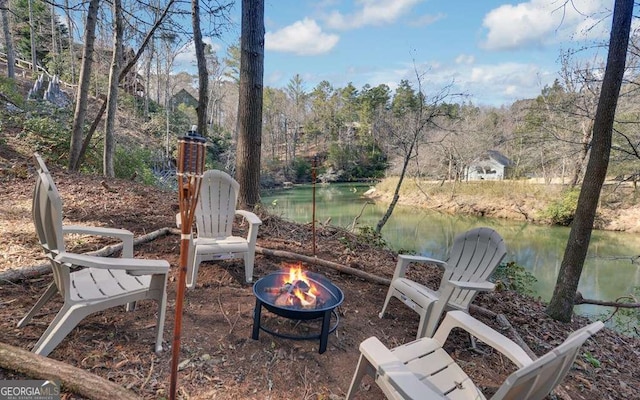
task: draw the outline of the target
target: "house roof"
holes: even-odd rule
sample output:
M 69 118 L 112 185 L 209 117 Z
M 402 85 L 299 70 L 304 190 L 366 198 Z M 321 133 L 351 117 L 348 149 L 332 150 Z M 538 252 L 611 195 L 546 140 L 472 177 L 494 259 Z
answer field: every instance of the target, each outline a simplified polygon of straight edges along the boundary
M 477 162 L 492 159 L 500 164 L 504 166 L 509 166 L 513 165 L 513 162 L 501 153 L 495 150 L 487 150 L 482 156 L 478 157 L 475 161 Z

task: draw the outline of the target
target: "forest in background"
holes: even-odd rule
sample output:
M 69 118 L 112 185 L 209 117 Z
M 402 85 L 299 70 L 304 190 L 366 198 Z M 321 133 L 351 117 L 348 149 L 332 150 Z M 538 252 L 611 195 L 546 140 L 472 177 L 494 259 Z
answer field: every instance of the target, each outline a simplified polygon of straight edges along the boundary
M 513 178 L 538 178 L 547 183 L 560 182 L 574 187 L 580 183 L 588 156 L 593 123 L 604 67 L 601 59 L 584 60 L 583 50 L 569 50 L 559 56 L 558 77 L 552 86 L 544 87 L 537 98 L 521 100 L 507 106 L 491 107 L 467 102 L 464 94 L 451 93 L 448 86 L 427 93 L 421 71 L 415 70 L 415 80 L 402 80 L 393 91 L 388 85 L 335 87 L 325 80 L 310 89 L 299 74 L 293 76 L 285 88 L 264 87 L 263 109 L 261 180 L 269 186 L 286 181 L 309 182 L 313 164 L 324 179 L 346 181 L 397 175 L 408 159 L 407 172 L 410 176 L 443 181 L 464 181 L 464 172 L 471 162 L 491 150 L 497 150 L 513 162 Z M 190 33 L 176 21 L 187 11 L 185 4 L 175 3 L 169 10 L 168 16 L 158 27 L 135 66 L 120 83 L 119 113 L 121 118 L 138 118 L 137 131 L 117 130 L 116 169 L 127 159 L 134 159 L 141 176 L 152 182 L 154 165 L 165 163 L 174 156 L 176 138 L 185 134 L 196 121 L 196 108 L 187 102 L 177 103 L 174 96 L 183 89 L 197 98 L 197 76 L 186 72 L 172 73 L 175 60 L 189 40 Z M 34 61 L 48 72 L 73 85 L 77 81 L 82 44 L 72 40 L 69 27 L 76 31 L 83 4 L 70 5 L 32 0 L 4 0 L 8 34 L 13 43 L 8 45 L 6 28 L 1 48 L 5 53 L 11 45 L 19 58 Z M 210 162 L 213 166 L 233 171 L 235 153 L 240 55 L 239 44 L 232 44 L 224 55 L 216 53 L 209 45 L 206 52 L 209 80 L 207 113 Z M 637 176 L 639 152 L 637 73 L 637 39 L 633 36 L 625 80 L 618 107 L 609 175 L 635 182 Z M 113 31 L 111 21 L 112 10 L 104 3 L 100 12 L 91 88 L 91 97 L 104 100 L 107 93 Z M 168 4 L 147 5 L 133 2 L 125 15 L 126 60 L 144 37 L 146 27 Z M 227 14 L 232 3 L 217 3 L 208 9 L 207 16 L 212 18 L 211 30 L 219 32 L 232 26 Z M 54 122 L 45 115 L 39 125 L 45 125 L 56 141 L 63 142 L 70 125 L 69 119 L 59 115 Z M 88 147 L 87 168 L 100 170 L 103 135 L 96 135 Z M 65 160 L 68 146 L 59 143 L 49 149 Z M 120 168 L 116 175 L 128 176 L 132 171 Z M 24 125 L 27 130 L 35 130 L 32 121 Z M 35 28 L 32 35 L 29 20 Z

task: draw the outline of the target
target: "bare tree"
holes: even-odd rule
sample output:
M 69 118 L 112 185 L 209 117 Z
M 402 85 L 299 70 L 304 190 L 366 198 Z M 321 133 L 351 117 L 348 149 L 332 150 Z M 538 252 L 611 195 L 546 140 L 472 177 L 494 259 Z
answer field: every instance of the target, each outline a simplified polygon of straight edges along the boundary
M 164 89 L 163 93 L 165 117 L 165 157 L 169 159 L 170 153 L 170 133 L 171 131 L 170 116 L 172 109 L 171 98 L 172 92 L 171 79 L 172 81 L 171 71 L 172 71 L 175 59 L 179 53 L 182 46 L 179 36 L 172 32 L 162 32 L 161 37 L 164 47 L 163 51 L 164 59 L 164 68 L 163 72 L 164 78 Z
M 3 30 L 3 34 L 5 42 L 5 46 L 7 55 L 7 74 L 8 78 L 15 78 L 15 71 L 14 67 L 15 61 L 13 48 L 13 44 L 10 32 L 9 21 L 7 14 L 7 10 L 8 0 L 0 0 L 0 15 L 2 20 Z
M 208 119 L 208 123 L 213 126 L 215 125 L 220 126 L 221 124 L 221 104 L 224 97 L 222 75 L 223 73 L 217 55 L 211 46 L 207 45 L 206 48 L 207 68 L 210 79 L 209 81 L 207 113 Z
M 198 131 L 201 135 L 206 136 L 207 124 L 206 114 L 208 102 L 208 75 L 207 64 L 205 56 L 205 44 L 203 43 L 202 34 L 200 26 L 200 9 L 199 0 L 192 0 L 192 22 L 194 42 L 199 82 L 197 114 L 197 121 Z
M 36 73 L 38 72 L 37 67 L 36 41 L 35 24 L 33 13 L 33 0 L 27 0 L 28 2 L 29 19 L 30 37 L 31 50 L 32 70 Z
M 64 7 L 67 22 L 67 26 L 69 34 L 69 60 L 71 78 L 71 82 L 75 82 L 76 74 L 76 62 L 74 38 L 74 33 L 75 25 L 73 20 L 71 17 L 71 9 L 69 4 L 69 0 L 65 0 L 65 9 Z
M 144 103 L 143 114 L 145 118 L 149 116 L 150 97 L 151 79 L 151 70 L 153 61 L 155 54 L 155 40 L 151 40 L 148 48 L 146 52 L 146 56 L 144 60 L 144 70 L 145 84 Z
M 447 109 L 440 106 L 449 95 L 450 84 L 431 98 L 427 98 L 423 91 L 423 76 L 416 71 L 418 89 L 415 94 L 407 81 L 403 81 L 396 91 L 391 110 L 383 113 L 384 117 L 377 120 L 373 127 L 384 133 L 390 141 L 392 147 L 401 155 L 402 165 L 398 182 L 391 201 L 385 213 L 377 223 L 375 230 L 379 234 L 391 215 L 400 197 L 400 189 L 406 175 L 410 161 L 416 157 L 420 144 L 426 140 L 426 136 L 429 129 L 435 127 L 437 118 L 447 115 Z
M 93 21 L 91 48 L 89 53 L 87 53 L 87 40 L 85 38 L 85 49 L 83 55 L 83 61 L 80 76 L 80 82 L 76 104 L 76 111 L 74 118 L 72 133 L 69 169 L 74 170 L 78 169 L 91 140 L 106 109 L 107 102 L 103 102 L 101 107 L 92 123 L 86 136 L 83 142 L 82 133 L 82 128 L 86 114 L 86 103 L 88 95 L 89 83 L 89 76 L 84 77 L 83 72 L 86 63 L 88 63 L 89 73 L 91 69 L 91 61 L 90 56 L 93 52 L 93 44 L 95 37 L 95 21 Z M 123 80 L 135 65 L 155 33 L 167 16 L 175 1 L 176 0 L 169 0 L 163 10 L 154 22 L 151 28 L 146 34 L 138 50 L 131 59 L 129 59 L 120 72 L 119 81 Z M 98 4 L 99 0 L 91 0 L 89 10 L 91 11 L 91 5 L 95 1 Z M 85 32 L 89 24 L 85 24 Z M 88 54 L 89 58 L 85 59 L 85 54 Z M 78 111 L 80 106 L 82 113 Z M 97 4 L 95 12 L 97 15 Z M 83 84 L 84 78 L 87 81 Z M 84 104 L 81 104 L 81 99 Z
M 237 164 L 236 177 L 240 185 L 239 202 L 242 208 L 252 208 L 259 203 L 262 120 L 263 95 L 264 55 L 264 38 L 265 34 L 264 21 L 264 0 L 242 0 L 240 83 L 238 110 L 238 127 Z
M 100 0 L 90 0 L 85 24 L 84 43 L 84 47 L 77 94 L 71 138 L 68 168 L 73 171 L 79 170 L 81 153 L 83 142 L 83 128 L 85 121 L 92 66 L 92 57 L 94 48 L 95 36 L 95 31 L 97 20 L 97 16 Z
M 593 137 L 590 156 L 587 164 L 584 182 L 581 189 L 573 222 L 552 298 L 546 310 L 552 318 L 567 322 L 571 320 L 575 298 L 590 240 L 597 207 L 608 166 L 612 140 L 612 132 L 617 104 L 624 74 L 634 2 L 633 0 L 615 0 L 607 63 L 593 128 Z
M 123 52 L 123 26 L 122 5 L 121 0 L 113 0 L 112 10 L 114 18 L 113 22 L 114 32 L 112 61 L 109 78 L 109 88 L 107 96 L 107 113 L 105 127 L 105 131 L 103 155 L 103 175 L 107 177 L 115 177 L 114 167 L 115 147 L 115 118 L 117 110 L 118 89 L 119 77 L 122 62 Z

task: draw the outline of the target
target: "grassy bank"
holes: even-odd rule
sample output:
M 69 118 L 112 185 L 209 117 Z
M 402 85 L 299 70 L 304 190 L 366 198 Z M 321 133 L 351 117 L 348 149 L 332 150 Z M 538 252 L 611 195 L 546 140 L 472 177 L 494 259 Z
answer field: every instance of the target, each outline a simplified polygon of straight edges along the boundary
M 577 203 L 578 189 L 570 189 L 567 185 L 557 184 L 544 184 L 526 180 L 498 181 L 442 182 L 421 180 L 414 178 L 404 179 L 400 192 L 399 204 L 415 206 L 452 214 L 462 213 L 470 215 L 528 221 L 533 223 L 544 224 L 560 223 L 565 225 L 569 224 Z M 633 186 L 610 182 L 603 187 L 595 228 L 598 229 L 640 232 L 640 209 L 637 192 Z M 377 184 L 373 197 L 378 201 L 390 202 L 398 182 L 398 177 L 389 177 Z

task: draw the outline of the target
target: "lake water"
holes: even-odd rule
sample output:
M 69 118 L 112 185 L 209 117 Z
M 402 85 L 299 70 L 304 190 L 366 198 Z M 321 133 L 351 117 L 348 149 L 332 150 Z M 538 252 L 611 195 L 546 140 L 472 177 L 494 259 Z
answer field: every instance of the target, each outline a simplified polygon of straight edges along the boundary
M 413 251 L 426 256 L 445 259 L 454 236 L 471 228 L 479 226 L 489 226 L 499 232 L 506 242 L 508 251 L 505 261 L 513 261 L 523 266 L 536 277 L 535 293 L 547 302 L 551 297 L 568 238 L 570 228 L 533 225 L 525 222 L 443 214 L 414 207 L 397 206 L 382 231 L 383 238 L 396 251 Z M 578 289 L 585 298 L 612 301 L 633 291 L 633 287 L 640 286 L 640 265 L 631 262 L 640 254 L 640 235 L 620 232 L 594 231 Z M 361 196 L 370 186 L 360 184 L 334 184 L 327 186 L 316 185 L 316 221 L 346 228 L 351 227 L 358 215 L 357 226 L 369 225 L 373 228 L 386 210 L 386 204 L 368 204 L 368 200 Z M 262 194 L 262 202 L 272 213 L 300 223 L 307 223 L 312 221 L 312 196 L 313 190 L 311 186 L 297 186 L 293 188 Z M 575 308 L 578 313 L 591 315 L 611 310 L 610 308 L 582 305 Z

